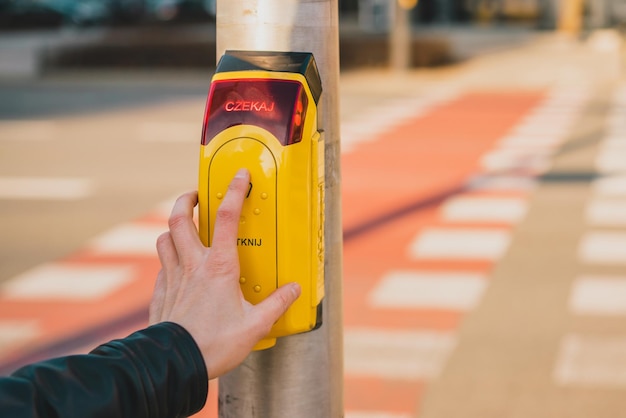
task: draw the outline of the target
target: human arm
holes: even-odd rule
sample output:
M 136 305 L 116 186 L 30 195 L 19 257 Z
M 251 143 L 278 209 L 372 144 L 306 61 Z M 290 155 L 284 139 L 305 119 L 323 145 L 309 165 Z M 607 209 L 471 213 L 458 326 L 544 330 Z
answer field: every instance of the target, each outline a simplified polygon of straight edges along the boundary
M 0 416 L 18 418 L 90 418 L 131 417 L 135 418 L 186 417 L 200 410 L 206 401 L 208 387 L 203 358 L 192 337 L 185 329 L 174 323 L 160 323 L 119 340 L 115 340 L 100 346 L 87 355 L 74 355 L 52 359 L 23 367 L 8 377 L 0 378 Z
M 88 355 L 66 357 L 29 366 L 6 378 L 0 378 L 0 416 L 23 417 L 148 417 L 172 417 L 185 416 L 202 408 L 206 399 L 209 378 L 219 377 L 243 361 L 257 341 L 265 336 L 273 324 L 299 296 L 300 288 L 294 284 L 281 287 L 260 304 L 252 305 L 244 299 L 239 286 L 239 265 L 236 242 L 240 212 L 250 180 L 248 171 L 240 171 L 231 183 L 218 211 L 212 248 L 203 247 L 193 220 L 193 209 L 197 202 L 197 193 L 187 193 L 177 200 L 169 220 L 170 231 L 160 236 L 157 242 L 157 249 L 162 268 L 158 275 L 150 308 L 151 327 L 125 339 L 105 344 Z M 93 409 L 83 409 L 83 403 L 90 405 Z

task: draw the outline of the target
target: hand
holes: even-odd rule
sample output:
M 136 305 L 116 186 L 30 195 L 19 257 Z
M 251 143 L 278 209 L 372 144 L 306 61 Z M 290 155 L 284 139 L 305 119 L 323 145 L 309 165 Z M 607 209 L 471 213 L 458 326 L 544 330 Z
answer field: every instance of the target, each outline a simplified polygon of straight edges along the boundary
M 298 284 L 290 283 L 278 289 L 261 303 L 254 306 L 244 299 L 239 283 L 240 271 L 236 241 L 241 210 L 249 184 L 249 172 L 241 169 L 235 176 L 217 212 L 212 245 L 209 249 L 201 243 L 193 218 L 193 209 L 197 203 L 197 192 L 183 194 L 175 203 L 169 221 L 170 231 L 163 234 L 157 239 L 157 249 L 162 268 L 158 275 L 150 308 L 150 324 L 166 321 L 175 322 L 182 326 L 192 335 L 202 352 L 210 378 L 216 378 L 239 365 L 249 353 L 254 345 L 268 333 L 275 322 L 299 296 L 301 290 Z

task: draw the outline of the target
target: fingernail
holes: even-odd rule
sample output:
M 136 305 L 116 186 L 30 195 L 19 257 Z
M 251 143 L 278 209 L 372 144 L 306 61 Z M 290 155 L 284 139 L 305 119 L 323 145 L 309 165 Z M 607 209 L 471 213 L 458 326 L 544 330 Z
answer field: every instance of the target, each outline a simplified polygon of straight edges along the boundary
M 240 168 L 235 175 L 235 178 L 246 178 L 248 174 L 248 170 L 244 168 Z
M 297 298 L 300 296 L 301 292 L 301 288 L 299 284 L 294 282 L 292 283 L 291 284 L 291 290 L 295 297 Z

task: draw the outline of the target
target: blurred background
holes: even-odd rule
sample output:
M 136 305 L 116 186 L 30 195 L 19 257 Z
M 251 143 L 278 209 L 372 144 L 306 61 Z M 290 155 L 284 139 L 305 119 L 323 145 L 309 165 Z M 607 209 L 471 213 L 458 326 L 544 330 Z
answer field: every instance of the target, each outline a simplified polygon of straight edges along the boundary
M 626 0 L 340 0 L 339 4 L 340 84 L 344 258 L 345 400 L 346 418 L 475 417 L 622 417 L 626 376 L 626 81 L 624 47 Z M 165 228 L 174 197 L 197 187 L 199 147 L 206 96 L 215 63 L 215 0 L 0 0 L 0 372 L 7 373 L 30 361 L 82 351 L 146 325 L 148 304 L 159 265 L 153 245 Z M 215 389 L 202 416 L 216 416 Z
M 70 68 L 210 68 L 215 65 L 215 56 L 206 52 L 214 48 L 216 0 L 1 0 L 0 5 L 0 29 L 4 42 L 20 43 L 21 49 L 10 48 L 13 55 L 2 60 L 0 71 L 13 73 L 36 74 Z M 398 6 L 387 0 L 341 0 L 339 4 L 341 24 L 342 68 L 347 69 L 357 66 L 385 66 L 389 63 L 387 35 L 396 36 L 410 24 L 413 49 L 409 64 L 413 66 L 428 66 L 444 64 L 467 58 L 478 48 L 509 40 L 511 36 L 560 29 L 589 31 L 594 29 L 621 26 L 626 16 L 626 2 L 619 0 L 478 0 L 465 1 L 445 0 L 402 0 Z M 44 31 L 43 39 L 35 40 L 29 35 Z M 460 33 L 460 29 L 482 29 L 482 30 Z M 450 37 L 456 34 L 455 42 L 450 46 Z

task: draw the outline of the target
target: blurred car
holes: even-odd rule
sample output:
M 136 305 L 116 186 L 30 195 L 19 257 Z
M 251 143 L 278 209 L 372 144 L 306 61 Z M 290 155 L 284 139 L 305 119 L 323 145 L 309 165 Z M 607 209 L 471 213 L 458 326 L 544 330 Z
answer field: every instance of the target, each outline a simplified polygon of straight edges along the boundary
M 216 0 L 145 0 L 145 6 L 146 14 L 149 19 L 163 22 L 186 21 L 184 22 L 195 21 L 200 21 L 213 20 L 215 17 L 215 6 Z
M 99 0 L 65 0 L 65 6 L 67 21 L 73 24 L 80 25 L 89 25 L 105 23 L 111 18 L 111 10 L 107 1 Z M 61 4 L 61 0 L 57 0 Z
M 104 23 L 110 18 L 111 14 L 108 1 L 104 0 L 2 0 L 0 4 L 0 28 L 24 28 L 57 27 L 64 24 L 87 25 Z
M 109 0 L 108 3 L 110 8 L 111 14 L 110 22 L 115 24 L 118 23 L 136 23 L 143 19 L 144 15 L 144 0 Z
M 4 0 L 0 2 L 0 28 L 10 29 L 17 28 L 54 27 L 62 25 L 65 19 L 64 14 L 56 8 L 52 8 L 45 4 L 35 1 Z

